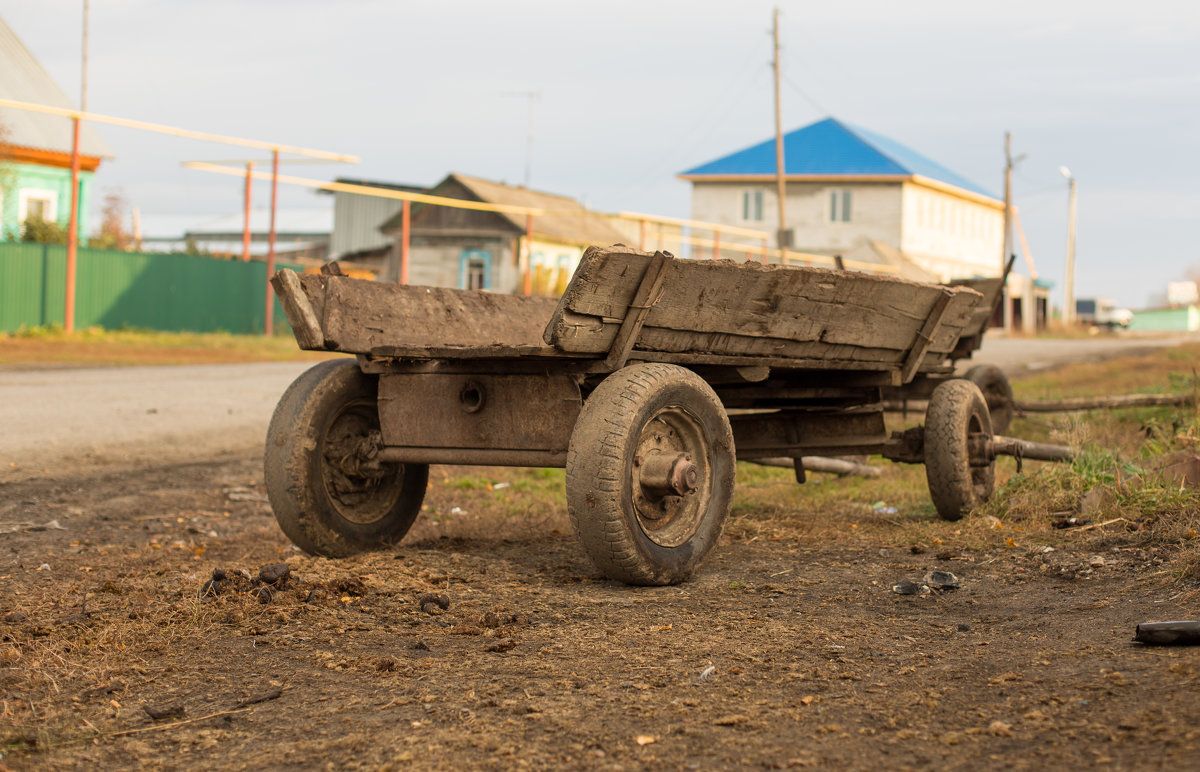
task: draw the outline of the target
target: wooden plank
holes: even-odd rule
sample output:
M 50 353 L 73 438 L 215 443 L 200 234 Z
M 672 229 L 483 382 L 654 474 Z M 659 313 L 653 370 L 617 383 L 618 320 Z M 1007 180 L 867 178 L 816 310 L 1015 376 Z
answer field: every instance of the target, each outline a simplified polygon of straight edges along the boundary
M 635 343 L 651 308 L 662 296 L 663 283 L 668 265 L 673 259 L 670 255 L 662 252 L 656 252 L 646 266 L 634 297 L 606 358 L 606 365 L 615 371 L 624 365 Z
M 746 351 L 747 339 L 776 340 L 774 355 L 801 356 L 799 352 L 787 350 L 787 343 L 812 344 L 811 352 L 837 351 L 836 347 L 894 351 L 888 361 L 897 365 L 943 292 L 943 288 L 897 279 L 823 269 L 715 261 L 675 261 L 668 264 L 664 295 L 648 314 L 637 348 L 710 353 L 768 353 L 760 349 Z M 571 352 L 608 351 L 617 333 L 616 321 L 624 318 L 650 255 L 623 247 L 588 250 L 546 329 L 545 341 Z M 980 298 L 979 294 L 967 288 L 953 288 L 941 329 L 929 345 L 932 352 L 949 353 Z
M 541 333 L 555 306 L 555 300 L 548 298 L 519 296 L 436 287 L 408 286 L 343 277 L 307 274 L 296 277 L 321 321 L 324 349 L 363 354 L 384 346 L 461 348 L 468 349 L 495 346 L 546 348 L 541 342 Z
M 940 325 L 944 318 L 947 307 L 952 296 L 947 289 L 935 304 L 924 324 L 917 335 L 901 369 L 901 381 L 906 382 L 911 380 L 929 349 Z
M 324 348 L 324 338 L 318 316 L 296 273 L 287 269 L 279 270 L 272 278 L 271 282 L 279 298 L 299 347 L 306 350 L 320 350 Z

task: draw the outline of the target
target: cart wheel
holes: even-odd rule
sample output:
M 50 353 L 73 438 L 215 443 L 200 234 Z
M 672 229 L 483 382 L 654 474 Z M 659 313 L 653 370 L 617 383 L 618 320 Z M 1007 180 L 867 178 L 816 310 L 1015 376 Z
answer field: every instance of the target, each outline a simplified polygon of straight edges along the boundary
M 268 431 L 265 455 L 265 482 L 269 500 L 281 529 L 298 546 L 311 554 L 340 557 L 398 542 L 411 527 L 420 510 L 427 484 L 428 465 L 381 463 L 374 459 L 380 445 L 377 403 L 377 378 L 365 375 L 353 360 L 338 359 L 320 363 L 298 377 L 283 395 L 273 415 Z
M 1009 427 L 1014 416 L 1014 398 L 1011 385 L 1005 373 L 1000 368 L 993 365 L 978 365 L 966 371 L 964 378 L 976 384 L 983 393 L 991 417 L 993 432 L 997 434 L 1004 434 Z
M 577 536 L 594 564 L 609 578 L 636 585 L 666 585 L 688 580 L 717 542 L 730 509 L 735 470 L 734 445 L 729 421 L 719 398 L 702 378 L 687 369 L 661 362 L 628 366 L 607 377 L 586 400 L 570 439 L 566 484 L 568 511 Z
M 991 437 L 991 420 L 983 394 L 973 382 L 956 378 L 940 384 L 932 393 L 927 410 L 924 437 L 925 466 L 929 491 L 939 516 L 946 520 L 956 520 L 990 497 L 994 482 L 994 461 L 981 446 Z

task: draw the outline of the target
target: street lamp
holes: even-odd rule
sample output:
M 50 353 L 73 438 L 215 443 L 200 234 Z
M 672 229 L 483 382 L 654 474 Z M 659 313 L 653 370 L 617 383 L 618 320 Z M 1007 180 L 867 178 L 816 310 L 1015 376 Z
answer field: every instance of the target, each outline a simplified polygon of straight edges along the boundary
M 1074 281 L 1077 202 L 1077 182 L 1067 166 L 1059 166 L 1059 172 L 1069 181 L 1069 205 L 1066 268 L 1064 286 L 1064 298 L 1063 321 L 1066 326 L 1074 323 L 1076 314 L 1075 291 Z

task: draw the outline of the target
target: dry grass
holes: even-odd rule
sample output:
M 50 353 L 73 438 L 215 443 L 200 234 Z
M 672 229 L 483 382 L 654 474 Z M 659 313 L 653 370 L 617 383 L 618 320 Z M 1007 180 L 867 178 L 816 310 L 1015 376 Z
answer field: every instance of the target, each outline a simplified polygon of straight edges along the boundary
M 321 359 L 331 355 L 320 352 L 299 351 L 292 336 L 235 335 L 227 333 L 174 333 L 139 330 L 110 330 L 94 327 L 67 333 L 58 327 L 25 329 L 10 333 L 0 333 L 0 366 L 44 365 L 48 364 L 83 365 L 198 364 Z

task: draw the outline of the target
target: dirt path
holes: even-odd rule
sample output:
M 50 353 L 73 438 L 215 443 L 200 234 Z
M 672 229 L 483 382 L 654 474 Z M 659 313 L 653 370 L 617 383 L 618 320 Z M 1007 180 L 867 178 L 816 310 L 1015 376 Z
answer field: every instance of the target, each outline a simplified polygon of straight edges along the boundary
M 1200 649 L 1152 649 L 1129 643 L 1136 622 L 1200 614 L 1198 590 L 1182 591 L 1161 568 L 1165 552 L 1102 532 L 1064 536 L 1051 552 L 1035 542 L 1011 549 L 985 522 L 937 523 L 918 511 L 889 517 L 855 504 L 858 483 L 830 482 L 841 505 L 799 514 L 794 484 L 771 493 L 780 506 L 747 505 L 755 487 L 742 484 L 728 536 L 697 580 L 680 587 L 632 589 L 599 579 L 574 543 L 559 500 L 538 508 L 505 506 L 504 494 L 530 483 L 529 471 L 469 470 L 495 490 L 450 479 L 436 469 L 424 520 L 401 548 L 339 562 L 304 557 L 284 540 L 263 502 L 257 458 L 226 457 L 115 474 L 9 483 L 1 487 L 0 522 L 58 523 L 2 536 L 0 555 L 0 750 L 10 770 L 99 768 L 310 769 L 680 769 L 817 767 L 834 769 L 1187 768 L 1200 761 Z M 938 596 L 900 596 L 890 586 L 933 569 L 952 570 L 963 588 Z M 239 572 L 284 561 L 295 575 L 290 585 L 262 600 Z M 197 597 L 215 567 L 233 580 L 219 597 Z M 434 615 L 421 609 L 427 594 L 444 595 L 450 608 Z M 920 543 L 910 544 L 910 520 L 920 527 Z M 168 714 L 155 721 L 142 708 Z

